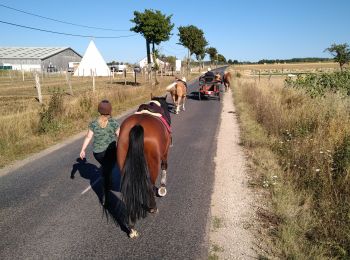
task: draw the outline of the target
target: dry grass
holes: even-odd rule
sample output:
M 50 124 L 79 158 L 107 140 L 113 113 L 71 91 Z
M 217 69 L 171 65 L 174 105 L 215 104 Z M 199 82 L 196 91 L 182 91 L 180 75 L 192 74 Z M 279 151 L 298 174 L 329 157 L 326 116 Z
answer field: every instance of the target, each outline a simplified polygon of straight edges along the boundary
M 275 75 L 286 74 L 314 73 L 326 72 L 339 71 L 340 69 L 338 63 L 328 62 L 320 62 L 318 63 L 291 63 L 285 64 L 281 63 L 275 64 L 263 64 L 241 65 L 237 65 L 231 66 L 231 70 L 233 71 L 234 75 L 240 74 L 241 75 L 254 75 L 258 77 L 263 77 L 264 75 L 270 77 Z
M 235 65 L 231 67 L 235 70 L 265 70 L 263 69 L 272 70 L 276 70 L 276 69 L 280 70 L 284 69 L 295 70 L 319 69 L 325 69 L 329 68 L 334 69 L 339 69 L 339 64 L 334 62 L 318 62 L 316 63 L 290 63 L 282 64 L 284 63 L 272 64 L 262 64 L 242 65 Z
M 44 95 L 44 104 L 40 105 L 35 99 L 36 91 L 33 86 L 34 81 L 26 81 L 23 83 L 21 76 L 16 78 L 12 74 L 12 81 L 5 77 L 0 78 L 0 168 L 16 160 L 21 159 L 30 154 L 39 151 L 72 135 L 82 131 L 87 128 L 88 122 L 95 116 L 97 116 L 96 108 L 98 103 L 101 99 L 109 99 L 113 105 L 113 115 L 116 116 L 124 111 L 150 99 L 151 92 L 155 95 L 161 95 L 165 94 L 165 86 L 169 84 L 173 79 L 173 77 L 158 77 L 160 84 L 155 87 L 146 82 L 144 78 L 137 78 L 140 85 L 136 87 L 128 85 L 124 87 L 124 80 L 120 79 L 96 78 L 96 91 L 92 92 L 92 83 L 91 78 L 80 78 L 72 80 L 74 96 L 66 95 L 67 87 L 65 78 L 58 76 L 45 79 L 42 83 Z M 59 99 L 58 103 L 49 105 L 53 98 L 54 95 Z M 131 77 L 128 81 L 132 81 Z
M 234 90 L 236 102 L 240 114 L 242 130 L 242 142 L 248 148 L 251 169 L 257 173 L 257 183 L 266 189 L 270 190 L 273 211 L 279 221 L 271 232 L 276 251 L 282 258 L 297 259 L 316 259 L 345 258 L 350 257 L 350 203 L 349 199 L 350 193 L 349 167 L 350 163 L 350 102 L 348 98 L 344 99 L 334 95 L 329 95 L 325 98 L 312 99 L 300 91 L 283 88 L 282 78 L 257 80 L 251 78 L 243 77 L 234 81 Z

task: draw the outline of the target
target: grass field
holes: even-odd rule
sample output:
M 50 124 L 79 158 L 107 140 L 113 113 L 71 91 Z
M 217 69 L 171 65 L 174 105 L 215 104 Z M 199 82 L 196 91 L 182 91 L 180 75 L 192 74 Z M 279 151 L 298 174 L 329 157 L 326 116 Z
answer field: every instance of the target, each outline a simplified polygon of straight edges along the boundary
M 73 91 L 73 95 L 69 94 L 66 76 L 58 74 L 40 76 L 40 80 L 43 97 L 43 105 L 37 101 L 37 92 L 33 75 L 28 73 L 24 75 L 24 82 L 22 73 L 17 73 L 5 71 L 0 76 L 0 168 L 12 162 L 23 158 L 32 153 L 39 151 L 87 128 L 88 122 L 98 114 L 96 110 L 99 100 L 108 99 L 113 103 L 113 117 L 128 109 L 136 106 L 150 99 L 151 92 L 155 95 L 164 95 L 166 86 L 175 79 L 171 76 L 158 77 L 159 85 L 151 85 L 146 78 L 138 74 L 137 87 L 133 85 L 134 79 L 131 74 L 126 78 L 127 86 L 122 76 L 117 78 L 99 77 L 95 78 L 95 91 L 92 90 L 92 77 L 74 77 L 70 78 Z
M 235 102 L 238 109 L 242 133 L 242 142 L 246 149 L 249 160 L 249 167 L 256 180 L 250 185 L 268 192 L 266 199 L 268 206 L 262 203 L 260 214 L 263 225 L 262 231 L 266 236 L 265 241 L 272 241 L 266 247 L 266 251 L 270 251 L 267 257 L 286 259 L 350 259 L 350 204 L 349 200 L 350 192 L 350 115 L 350 99 L 336 93 L 329 93 L 324 96 L 313 98 L 301 89 L 287 88 L 284 84 L 285 76 L 263 77 L 259 80 L 254 76 L 243 75 L 234 79 L 233 86 Z
M 234 73 L 239 73 L 245 75 L 255 75 L 286 74 L 293 74 L 312 72 L 310 73 L 327 72 L 339 70 L 339 64 L 332 62 L 320 62 L 318 63 L 291 63 L 281 64 L 283 63 L 275 64 L 264 64 L 242 65 L 235 65 L 231 67 Z

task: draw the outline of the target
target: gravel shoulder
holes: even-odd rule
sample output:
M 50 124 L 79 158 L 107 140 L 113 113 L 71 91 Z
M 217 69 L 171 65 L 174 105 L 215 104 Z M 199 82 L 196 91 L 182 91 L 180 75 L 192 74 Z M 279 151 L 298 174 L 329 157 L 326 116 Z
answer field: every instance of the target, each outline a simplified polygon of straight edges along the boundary
M 246 160 L 242 146 L 239 145 L 240 141 L 240 132 L 236 112 L 233 103 L 232 92 L 230 90 L 223 95 L 223 105 L 217 145 L 217 153 L 215 159 L 216 166 L 215 175 L 215 180 L 211 203 L 211 224 L 209 237 L 210 243 L 209 259 L 256 259 L 257 255 L 253 248 L 255 243 L 252 229 L 255 217 L 253 202 L 254 204 L 254 195 L 248 186 L 249 177 L 246 168 Z

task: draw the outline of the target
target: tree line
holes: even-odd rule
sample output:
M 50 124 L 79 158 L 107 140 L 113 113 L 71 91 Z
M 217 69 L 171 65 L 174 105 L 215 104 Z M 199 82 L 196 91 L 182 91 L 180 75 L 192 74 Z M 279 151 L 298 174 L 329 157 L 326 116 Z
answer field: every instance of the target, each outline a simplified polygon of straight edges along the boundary
M 340 44 L 333 44 L 324 50 L 333 56 L 333 59 L 329 58 L 323 58 L 311 57 L 303 58 L 281 59 L 263 59 L 256 62 L 241 62 L 237 60 L 227 59 L 214 47 L 209 45 L 203 30 L 193 25 L 188 25 L 186 26 L 179 26 L 177 36 L 180 38 L 178 44 L 188 49 L 188 54 L 186 59 L 187 71 L 189 71 L 191 57 L 194 55 L 198 63 L 203 66 L 203 62 L 206 55 L 209 55 L 211 63 L 247 64 L 284 63 L 307 62 L 317 62 L 334 61 L 339 63 L 341 70 L 343 70 L 344 65 L 350 62 L 350 51 L 348 43 Z M 171 20 L 173 15 L 167 15 L 158 10 L 145 9 L 144 12 L 134 11 L 134 17 L 130 21 L 135 25 L 130 30 L 140 34 L 145 38 L 148 64 L 151 64 L 151 55 L 153 55 L 153 60 L 156 61 L 156 58 L 161 58 L 174 66 L 176 58 L 175 56 L 168 56 L 159 53 L 159 52 L 156 48 L 161 42 L 168 41 L 175 25 Z M 158 66 L 155 61 L 153 65 L 153 70 L 157 70 Z
M 347 43 L 339 44 L 334 43 L 323 51 L 328 52 L 333 56 L 333 58 L 329 58 L 309 57 L 303 58 L 281 59 L 264 59 L 260 60 L 257 62 L 243 61 L 233 60 L 230 59 L 226 62 L 229 64 L 235 64 L 239 65 L 248 64 L 266 64 L 285 63 L 289 63 L 312 62 L 329 62 L 331 61 L 339 63 L 341 70 L 342 71 L 343 71 L 344 65 L 349 63 L 350 61 L 350 49 L 348 44 Z
M 176 56 L 168 56 L 159 53 L 159 52 L 156 48 L 161 42 L 168 41 L 172 33 L 175 24 L 171 22 L 172 15 L 167 15 L 158 10 L 145 9 L 144 12 L 134 11 L 134 17 L 130 21 L 135 25 L 130 30 L 141 34 L 145 39 L 148 64 L 151 64 L 151 54 L 154 62 L 157 58 L 161 58 L 168 63 L 175 65 Z M 203 61 L 206 55 L 209 55 L 211 62 L 226 62 L 226 58 L 218 52 L 216 48 L 212 46 L 208 47 L 208 42 L 205 37 L 203 30 L 193 25 L 186 26 L 179 26 L 177 35 L 179 38 L 178 44 L 188 49 L 188 54 L 186 59 L 187 71 L 189 71 L 191 57 L 194 55 L 198 63 L 203 65 Z M 157 63 L 153 64 L 155 70 L 157 70 Z

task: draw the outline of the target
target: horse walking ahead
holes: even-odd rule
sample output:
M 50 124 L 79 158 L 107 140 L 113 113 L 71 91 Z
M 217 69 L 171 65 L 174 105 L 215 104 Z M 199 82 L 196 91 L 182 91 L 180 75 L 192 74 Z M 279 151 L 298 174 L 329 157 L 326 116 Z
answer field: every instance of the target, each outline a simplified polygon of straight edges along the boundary
M 187 89 L 186 78 L 183 77 L 181 80 L 177 79 L 174 83 L 170 84 L 166 89 L 169 93 L 170 92 L 173 102 L 175 106 L 175 113 L 178 114 L 179 114 L 180 108 L 182 104 L 182 110 L 185 111 L 185 105 L 187 93 Z
M 156 192 L 160 196 L 166 196 L 166 183 L 168 150 L 171 142 L 171 135 L 161 119 L 146 113 L 142 114 L 134 114 L 125 119 L 121 125 L 117 149 L 117 163 L 121 172 L 122 179 L 121 184 L 121 191 L 125 205 L 128 218 L 128 230 L 130 239 L 140 236 L 134 228 L 135 223 L 138 219 L 146 217 L 148 213 L 154 213 L 158 212 L 155 199 Z M 155 186 L 160 166 L 161 168 L 161 186 L 158 190 Z
M 232 77 L 230 72 L 225 72 L 223 77 L 223 81 L 225 88 L 225 92 L 229 89 L 230 85 L 230 84 Z

